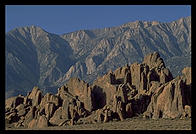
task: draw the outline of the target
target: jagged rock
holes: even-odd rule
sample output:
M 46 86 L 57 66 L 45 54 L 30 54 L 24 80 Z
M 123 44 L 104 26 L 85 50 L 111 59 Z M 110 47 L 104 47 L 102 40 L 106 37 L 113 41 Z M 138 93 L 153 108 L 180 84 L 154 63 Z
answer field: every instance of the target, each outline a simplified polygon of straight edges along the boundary
M 32 107 L 31 107 L 28 113 L 27 113 L 25 117 L 24 124 L 25 126 L 29 126 L 28 125 L 31 121 L 37 117 L 37 111 L 36 113 L 37 108 L 34 106 Z
M 37 126 L 37 122 L 36 119 L 32 119 L 28 124 L 28 128 L 35 128 Z
M 49 121 L 52 125 L 58 125 L 66 120 L 68 120 L 68 117 L 65 117 L 64 119 L 63 114 L 64 114 L 63 109 L 62 107 L 59 107 L 55 112 L 53 116 L 52 115 L 52 119 L 51 117 Z
M 128 99 L 127 94 L 127 86 L 124 84 L 120 84 L 117 90 L 116 95 L 116 96 L 120 97 L 123 103 L 127 103 Z
M 16 122 L 18 122 L 20 118 L 18 116 L 16 111 L 11 112 L 9 115 L 8 114 L 5 118 L 9 124 Z
M 16 107 L 18 116 L 20 117 L 25 115 L 27 112 L 27 111 L 24 104 L 21 104 Z
M 148 83 L 147 79 L 147 75 L 149 71 L 149 67 L 144 64 L 141 64 L 135 63 L 133 64 L 132 64 L 130 68 L 132 69 L 130 69 L 131 71 L 131 77 L 132 83 L 130 84 L 134 85 L 139 92 L 143 90 L 147 90 L 147 81 Z
M 165 68 L 165 64 L 163 60 L 160 56 L 158 52 L 153 52 L 155 53 L 151 53 L 144 57 L 144 59 L 143 63 L 147 64 L 149 67 L 149 69 L 151 69 L 155 67 L 159 68 L 162 69 L 160 68 Z
M 40 105 L 42 107 L 46 105 L 48 103 L 54 103 L 57 108 L 60 104 L 60 101 L 58 97 L 57 96 L 50 93 L 46 93 L 46 94 L 42 99 Z
M 131 79 L 131 75 L 130 71 L 128 72 L 127 72 L 124 78 L 124 84 L 128 84 L 126 83 L 131 84 L 132 83 Z
M 187 117 L 191 118 L 191 106 L 187 105 L 186 104 L 184 108 L 185 114 L 184 116 Z
M 38 117 L 40 118 L 31 120 L 29 124 L 28 123 L 28 128 L 44 128 L 48 127 L 48 121 L 46 117 L 44 116 L 40 116 Z
M 127 99 L 130 103 L 130 99 L 131 101 L 134 97 L 134 96 L 138 94 L 138 90 L 135 89 L 135 87 L 128 84 L 127 85 L 127 92 L 126 90 L 127 94 Z
M 102 108 L 106 105 L 110 105 L 112 103 L 113 97 L 117 90 L 117 86 L 113 85 L 107 82 L 105 84 L 104 81 L 97 81 L 93 83 L 92 96 L 93 96 L 92 98 L 93 106 L 94 110 L 101 108 Z
M 8 71 L 7 89 L 13 91 L 13 87 L 19 88 L 24 90 L 25 85 L 29 89 L 32 85 L 32 83 L 39 83 L 41 87 L 46 85 L 51 86 L 51 85 L 60 86 L 71 76 L 79 76 L 83 79 L 88 78 L 90 82 L 95 79 L 91 78 L 87 74 L 95 72 L 99 74 L 109 69 L 126 64 L 127 62 L 140 61 L 146 52 L 151 52 L 155 50 L 159 52 L 167 59 L 171 59 L 177 56 L 181 61 L 185 61 L 184 65 L 189 64 L 190 66 L 190 60 L 186 61 L 185 55 L 191 55 L 191 16 L 188 17 L 181 19 L 184 21 L 178 21 L 166 23 L 159 23 L 156 25 L 151 25 L 144 27 L 141 25 L 146 25 L 146 22 L 142 22 L 133 27 L 130 23 L 117 27 L 92 30 L 82 30 L 61 35 L 55 35 L 35 26 L 31 26 L 18 28 L 6 33 L 6 63 L 11 71 Z M 14 49 L 15 45 L 20 43 L 21 45 Z M 140 31 L 138 34 L 138 25 L 140 27 Z M 59 84 L 59 79 L 64 82 Z M 29 80 L 29 81 L 22 84 L 25 80 Z M 179 64 L 170 61 L 170 65 L 172 63 Z M 65 73 L 71 75 L 62 75 Z M 69 73 L 71 69 L 73 73 Z M 15 77 L 19 79 L 13 79 Z M 17 91 L 13 92 L 17 94 Z
M 45 104 L 44 107 L 46 118 L 49 120 L 53 115 L 56 109 L 56 107 L 54 103 L 50 102 L 49 102 Z
M 186 85 L 190 85 L 192 82 L 192 74 L 191 67 L 187 67 L 183 69 L 182 72 L 182 73 L 185 77 L 186 81 Z
M 68 90 L 68 86 L 67 88 L 64 84 L 62 87 L 58 88 L 58 93 L 56 94 L 59 98 L 60 96 L 61 102 L 65 100 L 69 101 L 70 99 L 75 97 L 75 96 L 71 94 Z
M 92 100 L 91 96 L 92 92 L 92 88 L 89 87 L 88 83 L 85 82 L 77 78 L 71 78 L 66 85 L 70 93 L 75 96 L 78 96 L 80 101 L 84 102 L 84 106 L 86 110 L 91 111 L 93 109 L 92 104 Z
M 43 116 L 40 116 L 38 119 L 37 124 L 38 129 L 39 128 L 43 128 L 48 127 L 48 122 L 47 117 Z
M 124 82 L 124 79 L 126 75 L 126 74 L 130 72 L 130 66 L 126 65 L 127 66 L 117 68 L 114 72 L 115 77 L 116 81 L 116 83 L 121 84 L 125 83 Z M 132 82 L 128 80 L 130 79 L 126 80 L 129 81 L 130 83 Z
M 141 94 L 137 93 L 139 94 L 135 95 L 133 99 L 131 100 L 132 108 L 134 115 L 134 116 L 144 113 L 146 111 L 149 104 L 151 100 L 151 98 L 148 94 L 144 93 L 145 94 Z
M 28 99 L 31 99 L 32 101 L 32 106 L 36 106 L 40 104 L 42 98 L 42 94 L 41 90 L 37 87 L 34 87 L 28 97 Z
M 162 83 L 163 84 L 168 82 L 172 80 L 173 78 L 173 77 L 169 69 L 165 68 L 163 68 L 162 70 L 161 68 L 160 79 L 160 83 Z
M 67 100 L 63 100 L 62 109 L 62 118 L 64 119 L 68 119 L 69 114 L 68 111 L 69 101 Z
M 161 83 L 157 81 L 151 81 L 149 84 L 149 90 L 147 94 L 150 96 L 154 93 L 157 88 L 161 86 Z
M 18 96 L 7 99 L 5 107 L 5 119 L 7 124 L 13 124 L 16 128 L 24 126 L 30 128 L 43 128 L 48 126 L 49 124 L 58 126 L 71 125 L 85 123 L 107 122 L 116 118 L 122 121 L 126 118 L 130 118 L 142 114 L 146 117 L 151 118 L 191 118 L 191 87 L 192 83 L 191 76 L 191 68 L 185 68 L 182 72 L 183 76 L 179 76 L 174 79 L 169 69 L 165 68 L 164 62 L 163 62 L 158 53 L 152 53 L 145 57 L 142 64 L 135 63 L 129 66 L 127 65 L 113 72 L 111 70 L 106 74 L 104 76 L 100 77 L 91 85 L 77 78 L 73 78 L 67 83 L 58 89 L 58 93 L 55 95 L 48 93 L 43 97 L 41 91 L 38 87 L 34 87 L 32 91 L 26 96 Z
M 17 97 L 12 97 L 7 99 L 5 105 L 6 110 L 8 108 L 15 108 L 19 105 L 23 103 L 24 99 L 24 97 L 22 96 L 15 96 Z
M 86 97 L 83 98 L 84 108 L 89 111 L 92 111 L 93 107 L 93 106 L 92 102 L 93 104 L 92 100 L 92 87 L 88 86 L 86 86 L 88 87 L 84 89 L 84 96 Z
M 182 77 L 178 76 L 178 77 L 167 83 L 158 88 L 152 96 L 151 101 L 149 105 L 147 110 L 144 115 L 147 116 L 154 118 L 177 118 L 182 116 L 184 111 L 184 107 L 187 103 L 187 101 L 185 101 L 190 99 L 190 96 L 186 96 L 188 95 L 183 93 L 187 90 L 186 87 L 185 82 L 184 82 Z
M 148 75 L 147 73 L 147 78 L 149 84 L 151 81 L 155 81 L 160 82 L 160 76 L 159 75 L 160 69 L 159 69 L 155 67 L 156 68 L 152 68 L 150 69 Z
M 114 74 L 111 69 L 104 77 L 104 80 L 109 83 L 111 84 L 115 84 L 116 83 L 116 79 Z

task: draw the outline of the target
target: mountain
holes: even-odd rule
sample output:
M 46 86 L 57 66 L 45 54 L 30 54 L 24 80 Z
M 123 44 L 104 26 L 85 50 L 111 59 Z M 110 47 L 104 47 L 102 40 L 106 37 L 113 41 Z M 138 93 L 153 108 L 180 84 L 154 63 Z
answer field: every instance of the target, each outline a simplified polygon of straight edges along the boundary
M 174 77 L 181 73 L 182 69 L 187 66 L 191 66 L 191 16 L 167 23 L 152 21 L 153 22 L 139 21 L 131 22 L 120 26 L 100 29 L 88 30 L 80 30 L 75 32 L 58 35 L 47 32 L 41 28 L 36 26 L 23 27 L 14 29 L 6 34 L 6 89 L 7 97 L 19 94 L 24 94 L 31 90 L 36 85 L 43 89 L 52 92 L 66 82 L 72 77 L 77 77 L 91 83 L 98 76 L 104 74 L 110 70 L 114 70 L 121 66 L 122 66 L 136 62 L 141 62 L 145 55 L 157 51 L 164 60 L 166 65 L 171 71 Z
M 53 126 L 61 126 L 61 129 L 69 125 L 79 125 L 111 122 L 115 120 L 125 121 L 124 119 L 136 117 L 142 117 L 150 119 L 157 119 L 164 118 L 168 120 L 174 119 L 176 120 L 180 119 L 181 121 L 191 119 L 192 115 L 191 113 L 192 105 L 191 101 L 192 81 L 191 67 L 187 67 L 182 70 L 182 74 L 174 78 L 169 70 L 165 65 L 164 61 L 156 51 L 145 56 L 142 63 L 134 63 L 130 65 L 126 65 L 118 68 L 114 71 L 111 70 L 101 77 L 99 77 L 91 84 L 77 78 L 72 78 L 58 89 L 56 94 L 49 93 L 43 94 L 42 90 L 35 86 L 30 93 L 26 95 L 20 95 L 8 98 L 5 102 L 5 122 L 6 128 L 10 128 L 14 129 L 21 128 L 25 129 L 28 128 L 38 128 L 47 129 Z

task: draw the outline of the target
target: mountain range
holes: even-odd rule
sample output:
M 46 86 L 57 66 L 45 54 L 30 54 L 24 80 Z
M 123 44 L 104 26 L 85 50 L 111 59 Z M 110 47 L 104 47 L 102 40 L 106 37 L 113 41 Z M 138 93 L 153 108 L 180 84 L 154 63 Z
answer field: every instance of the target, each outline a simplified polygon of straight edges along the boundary
M 160 22 L 154 21 L 150 22 L 144 21 L 137 21 L 124 24 L 120 26 L 90 30 L 81 30 L 60 35 L 50 33 L 37 26 L 31 26 L 16 28 L 6 33 L 6 46 L 5 50 L 6 58 L 6 98 L 20 94 L 25 94 L 31 90 L 35 85 L 41 88 L 45 91 L 56 92 L 57 87 L 61 87 L 63 85 L 72 77 L 77 77 L 90 83 L 95 80 L 97 76 L 101 76 L 110 70 L 115 70 L 119 67 L 136 62 L 142 62 L 144 56 L 155 51 L 159 53 L 164 60 L 166 65 L 170 70 L 174 77 L 180 74 L 182 69 L 187 66 L 191 66 L 191 16 L 185 18 L 181 18 L 175 21 L 169 22 Z

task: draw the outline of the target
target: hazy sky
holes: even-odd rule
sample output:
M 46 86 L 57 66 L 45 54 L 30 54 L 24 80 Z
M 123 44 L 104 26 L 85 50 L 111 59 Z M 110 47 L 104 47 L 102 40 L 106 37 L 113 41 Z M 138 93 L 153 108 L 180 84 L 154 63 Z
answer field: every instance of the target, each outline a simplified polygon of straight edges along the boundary
M 6 8 L 6 32 L 7 32 L 17 27 L 27 26 L 34 25 L 39 26 L 47 31 L 52 33 L 61 34 L 78 30 L 102 28 L 107 27 L 118 26 L 128 22 L 139 20 L 145 20 L 152 21 L 152 20 L 164 22 L 168 22 L 184 17 L 191 16 L 191 6 L 189 5 L 147 5 L 88 5 L 65 5 L 61 6 L 55 5 L 56 6 L 48 5 L 7 5 Z

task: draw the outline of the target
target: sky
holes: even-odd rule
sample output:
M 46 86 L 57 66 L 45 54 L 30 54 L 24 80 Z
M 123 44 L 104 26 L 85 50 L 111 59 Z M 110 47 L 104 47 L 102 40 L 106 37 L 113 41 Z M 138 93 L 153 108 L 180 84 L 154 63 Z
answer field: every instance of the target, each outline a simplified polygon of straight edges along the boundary
M 29 26 L 34 25 L 38 26 L 42 28 L 48 32 L 58 34 L 62 34 L 72 32 L 79 30 L 88 30 L 108 27 L 119 26 L 126 23 L 131 22 L 138 20 L 145 21 L 151 21 L 170 22 L 178 19 L 184 17 L 191 16 L 191 5 L 6 5 L 6 19 L 5 17 L 6 24 L 6 32 L 7 32 L 17 27 Z

